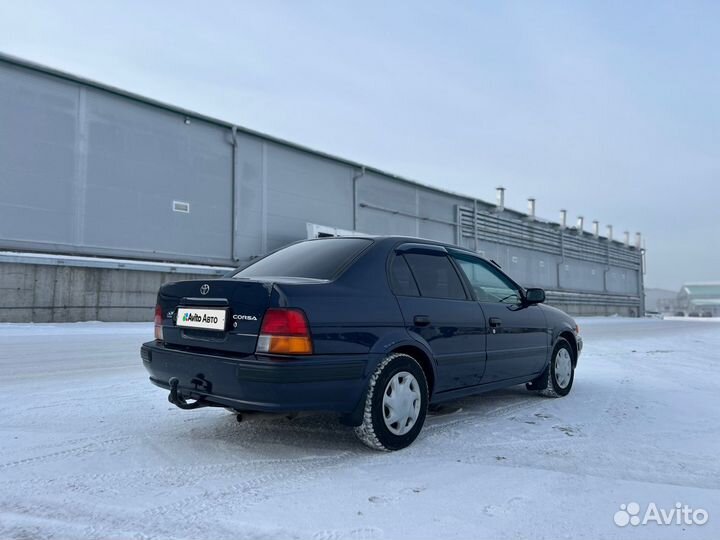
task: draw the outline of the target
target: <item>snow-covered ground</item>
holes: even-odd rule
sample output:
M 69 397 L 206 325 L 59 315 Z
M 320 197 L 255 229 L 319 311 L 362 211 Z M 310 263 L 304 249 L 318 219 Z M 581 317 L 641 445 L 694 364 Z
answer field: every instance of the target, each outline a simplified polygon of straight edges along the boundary
M 0 325 L 0 538 L 206 538 L 210 539 L 271 538 L 431 538 L 719 538 L 720 530 L 720 321 L 634 319 L 579 319 L 586 344 L 571 395 L 563 399 L 541 398 L 518 387 L 463 400 L 461 412 L 429 418 L 421 437 L 405 451 L 387 454 L 367 450 L 329 416 L 238 422 L 222 409 L 183 411 L 167 403 L 165 392 L 148 384 L 139 356 L 139 344 L 151 336 L 151 324 Z M 615 525 L 612 518 L 622 505 L 632 502 L 672 510 L 676 502 L 709 512 L 706 525 Z

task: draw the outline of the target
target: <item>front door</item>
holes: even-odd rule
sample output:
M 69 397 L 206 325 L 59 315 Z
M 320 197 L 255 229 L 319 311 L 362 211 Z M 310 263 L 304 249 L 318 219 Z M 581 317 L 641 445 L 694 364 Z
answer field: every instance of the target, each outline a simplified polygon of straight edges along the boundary
M 529 305 L 523 302 L 523 297 L 519 286 L 497 268 L 483 259 L 461 252 L 451 252 L 452 256 L 464 274 L 484 315 L 487 331 L 487 366 L 482 383 L 488 383 L 536 374 L 542 370 L 547 362 L 551 337 L 548 329 L 544 312 L 539 305 Z

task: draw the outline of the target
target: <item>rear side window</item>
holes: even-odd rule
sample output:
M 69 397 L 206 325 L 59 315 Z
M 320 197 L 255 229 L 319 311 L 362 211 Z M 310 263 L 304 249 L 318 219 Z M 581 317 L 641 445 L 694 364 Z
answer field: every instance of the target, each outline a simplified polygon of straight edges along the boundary
M 236 273 L 233 277 L 238 278 L 269 277 L 291 277 L 308 278 L 328 280 L 333 278 L 345 265 L 371 244 L 372 240 L 360 238 L 331 238 L 297 243 L 281 249 L 261 259 Z
M 402 255 L 396 255 L 392 261 L 390 270 L 391 284 L 393 291 L 396 295 L 405 296 L 419 296 L 419 290 L 406 261 Z
M 404 255 L 420 290 L 421 296 L 426 297 L 453 299 L 467 299 L 460 279 L 454 267 L 448 258 L 443 254 L 408 253 Z

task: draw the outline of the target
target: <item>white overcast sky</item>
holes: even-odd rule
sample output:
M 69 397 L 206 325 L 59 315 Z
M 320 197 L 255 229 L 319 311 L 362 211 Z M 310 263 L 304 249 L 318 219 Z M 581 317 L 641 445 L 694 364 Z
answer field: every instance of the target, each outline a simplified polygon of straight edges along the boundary
M 624 230 L 644 232 L 648 248 L 646 285 L 678 289 L 683 281 L 720 279 L 720 2 L 526 2 L 216 1 L 66 1 L 0 0 L 0 51 L 35 61 L 431 184 L 492 201 L 497 184 L 507 187 L 507 205 L 525 211 L 527 196 L 537 197 L 539 216 L 557 220 L 559 208 L 567 208 L 571 222 L 578 216 L 612 225 L 618 239 Z

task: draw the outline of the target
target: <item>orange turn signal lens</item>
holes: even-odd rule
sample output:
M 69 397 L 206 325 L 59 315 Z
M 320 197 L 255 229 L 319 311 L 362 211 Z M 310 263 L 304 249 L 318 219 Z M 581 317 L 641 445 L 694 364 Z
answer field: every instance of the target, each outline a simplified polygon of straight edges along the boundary
M 302 310 L 291 308 L 269 308 L 263 318 L 255 352 L 270 354 L 305 355 L 312 354 L 312 341 L 306 316 Z
M 308 337 L 298 336 L 284 336 L 260 335 L 257 348 L 258 352 L 266 352 L 272 354 L 312 354 L 312 345 L 311 341 Z

